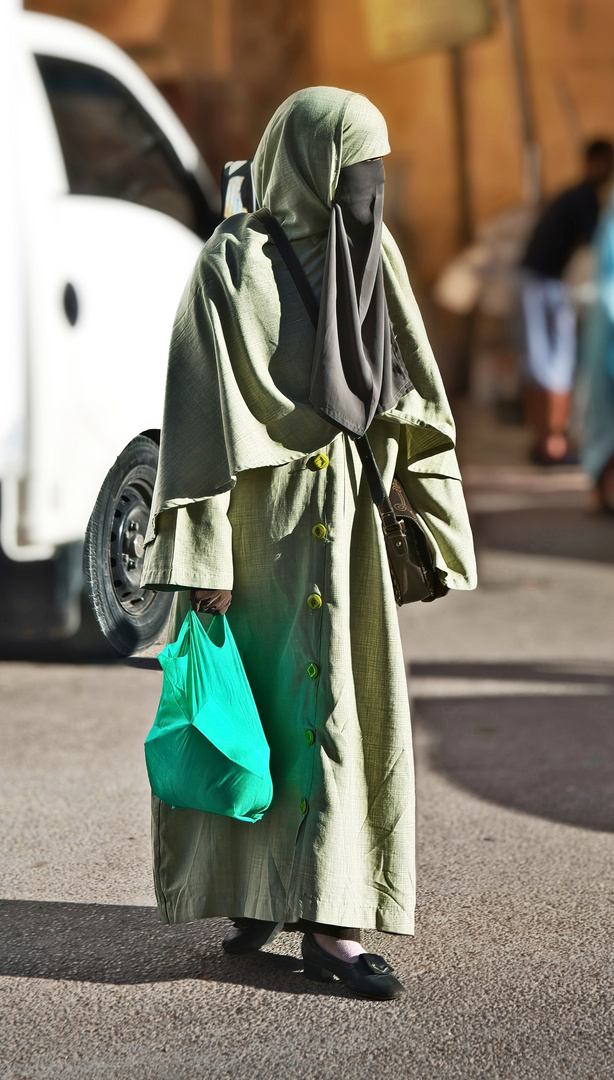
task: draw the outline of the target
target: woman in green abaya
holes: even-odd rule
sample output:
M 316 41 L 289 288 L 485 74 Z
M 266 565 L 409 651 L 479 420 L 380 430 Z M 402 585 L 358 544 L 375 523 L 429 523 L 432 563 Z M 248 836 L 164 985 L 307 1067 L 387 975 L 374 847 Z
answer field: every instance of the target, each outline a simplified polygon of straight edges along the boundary
M 366 431 L 387 486 L 398 472 L 431 540 L 441 583 L 464 590 L 476 585 L 473 549 L 455 454 L 452 417 L 399 251 L 383 223 L 384 157 L 389 151 L 385 120 L 367 98 L 333 88 L 313 88 L 296 93 L 278 108 L 263 136 L 253 162 L 257 198 L 282 224 L 321 304 L 317 336 L 284 261 L 257 217 L 239 214 L 220 225 L 203 249 L 179 308 L 171 345 L 159 470 L 146 550 L 143 585 L 178 590 L 178 610 L 226 611 L 251 684 L 271 751 L 274 797 L 271 809 L 255 824 L 170 807 L 153 799 L 154 876 L 161 919 L 172 923 L 223 915 L 235 923 L 223 946 L 233 954 L 265 946 L 286 923 L 302 930 L 306 975 L 325 978 L 332 972 L 358 993 L 385 999 L 402 991 L 386 961 L 361 950 L 359 929 L 414 933 L 414 786 L 410 718 L 402 648 L 382 532 L 354 441 Z

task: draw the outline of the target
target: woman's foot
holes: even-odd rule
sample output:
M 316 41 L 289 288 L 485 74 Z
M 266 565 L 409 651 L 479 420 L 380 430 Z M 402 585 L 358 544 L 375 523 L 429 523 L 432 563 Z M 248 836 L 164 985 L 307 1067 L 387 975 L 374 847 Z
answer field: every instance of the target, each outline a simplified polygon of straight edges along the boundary
M 233 920 L 233 929 L 223 941 L 222 946 L 226 952 L 234 955 L 254 953 L 273 941 L 281 931 L 284 925 L 283 921 L 278 923 L 247 918 L 238 918 Z
M 562 465 L 575 463 L 574 456 L 570 451 L 567 434 L 569 422 L 571 396 L 570 392 L 560 392 L 550 391 L 540 386 L 533 385 L 525 388 L 524 405 L 528 427 L 533 432 L 534 446 L 531 456 L 533 463 L 541 465 Z
M 305 976 L 310 979 L 327 982 L 332 981 L 335 975 L 357 995 L 377 1000 L 388 1000 L 403 995 L 405 989 L 383 957 L 361 951 L 351 962 L 341 959 L 321 947 L 314 934 L 308 932 L 304 935 L 302 946 Z M 344 941 L 343 946 L 357 946 L 356 942 Z M 325 935 L 316 935 L 321 940 L 327 940 Z M 339 945 L 339 939 L 329 939 Z
M 559 452 L 556 453 L 542 446 L 534 449 L 530 455 L 530 459 L 533 464 L 544 466 L 566 466 L 578 464 L 578 456 L 569 447 L 565 439 L 564 444 L 559 444 Z
M 313 933 L 315 943 L 326 953 L 334 957 L 347 963 L 352 963 L 361 955 L 366 952 L 359 941 L 342 938 L 338 938 L 323 934 Z

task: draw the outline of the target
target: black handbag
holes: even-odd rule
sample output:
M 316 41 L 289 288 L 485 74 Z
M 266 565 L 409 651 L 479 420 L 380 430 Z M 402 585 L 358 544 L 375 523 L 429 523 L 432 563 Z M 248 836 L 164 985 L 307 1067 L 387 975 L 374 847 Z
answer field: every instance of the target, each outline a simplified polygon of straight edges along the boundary
M 396 602 L 399 606 L 416 601 L 429 602 L 447 594 L 448 588 L 442 584 L 434 564 L 432 547 L 399 479 L 395 474 L 390 494 L 385 489 L 381 475 L 367 436 L 363 435 L 355 441 L 366 475 L 373 501 L 380 515 Z M 318 303 L 305 273 L 282 226 L 267 208 L 262 208 L 253 214 L 262 224 L 277 247 L 304 303 L 313 325 L 317 329 L 319 310 Z

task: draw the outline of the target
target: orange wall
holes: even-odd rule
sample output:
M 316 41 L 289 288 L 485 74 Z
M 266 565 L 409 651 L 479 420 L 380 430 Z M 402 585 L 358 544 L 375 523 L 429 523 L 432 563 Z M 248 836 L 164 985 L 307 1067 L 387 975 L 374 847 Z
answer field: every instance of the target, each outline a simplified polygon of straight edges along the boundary
M 326 83 L 364 92 L 377 104 L 388 120 L 392 151 L 387 163 L 387 216 L 410 258 L 417 278 L 428 283 L 459 246 L 459 196 L 450 56 L 444 51 L 390 62 L 375 61 L 371 55 L 361 0 L 26 0 L 28 6 L 77 18 L 109 33 L 160 83 L 216 170 L 227 158 L 251 155 L 269 115 L 285 96 L 301 86 Z M 552 192 L 575 178 L 579 167 L 578 140 L 597 133 L 614 135 L 614 0 L 518 0 L 523 24 L 536 129 L 542 147 L 544 190 Z M 521 200 L 524 189 L 518 103 L 506 31 L 499 20 L 492 35 L 463 48 L 471 212 L 475 224 Z
M 455 156 L 450 57 L 444 52 L 379 63 L 371 58 L 361 0 L 317 0 L 316 50 L 318 80 L 365 92 L 377 104 L 388 120 L 392 150 L 390 164 L 395 176 L 402 175 L 401 197 L 407 219 L 404 225 L 413 239 L 416 265 L 422 278 L 429 280 L 457 247 L 459 218 L 457 161 Z M 519 0 L 536 128 L 543 155 L 543 178 L 546 194 L 575 179 L 579 166 L 578 139 L 602 133 L 614 136 L 614 2 L 610 0 Z M 476 223 L 521 200 L 524 186 L 519 113 L 514 72 L 505 24 L 498 20 L 492 35 L 463 48 L 471 209 Z
M 361 0 L 317 0 L 316 59 L 318 81 L 364 93 L 380 108 L 388 123 L 392 154 L 385 164 L 393 179 L 392 204 L 387 190 L 387 215 L 393 227 L 401 222 L 411 240 L 412 255 L 418 269 L 429 276 L 449 254 L 457 226 L 456 189 L 452 116 L 450 106 L 450 62 L 446 53 L 390 62 L 371 61 Z
M 596 133 L 614 134 L 614 3 L 610 0 L 527 0 L 520 0 L 525 22 L 525 38 L 538 131 L 544 154 L 544 174 L 546 187 L 549 191 L 573 177 L 576 165 L 573 143 L 572 125 L 562 102 L 562 96 L 570 98 L 572 111 L 576 114 L 581 135 L 585 138 Z

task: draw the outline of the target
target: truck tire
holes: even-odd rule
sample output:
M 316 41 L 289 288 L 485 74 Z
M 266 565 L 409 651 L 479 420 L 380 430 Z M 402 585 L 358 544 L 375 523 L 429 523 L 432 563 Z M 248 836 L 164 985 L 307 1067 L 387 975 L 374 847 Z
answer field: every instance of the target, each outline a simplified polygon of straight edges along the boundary
M 147 435 L 139 435 L 128 444 L 118 457 L 102 485 L 86 530 L 83 561 L 85 585 L 97 623 L 116 654 L 125 656 L 151 645 L 160 637 L 168 620 L 174 594 L 141 589 L 140 582 L 144 552 L 144 539 L 149 517 L 157 468 L 159 449 L 157 443 Z

